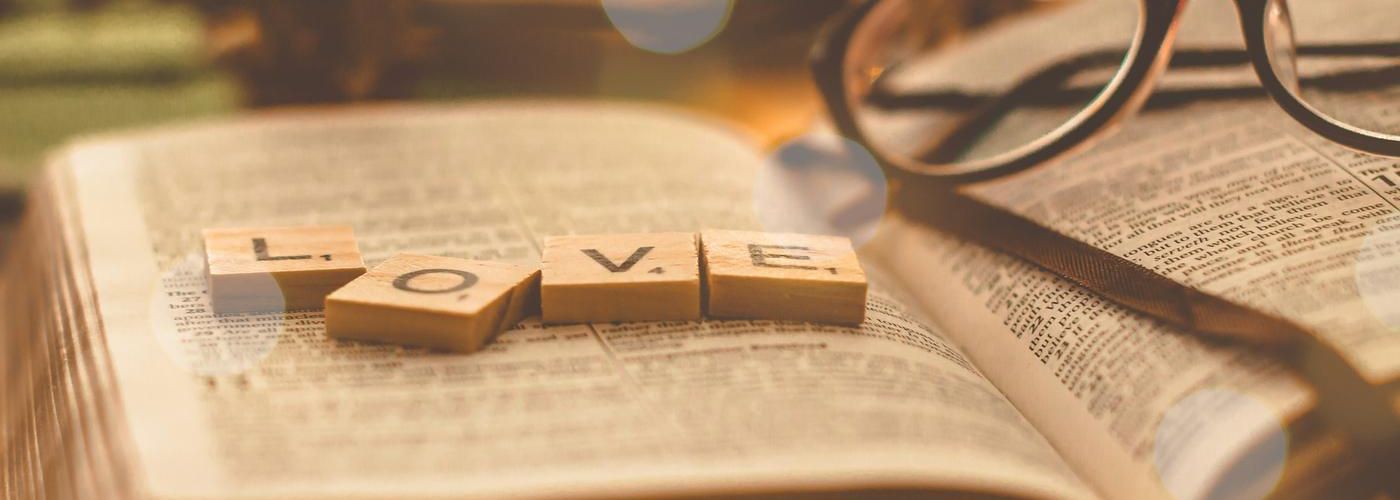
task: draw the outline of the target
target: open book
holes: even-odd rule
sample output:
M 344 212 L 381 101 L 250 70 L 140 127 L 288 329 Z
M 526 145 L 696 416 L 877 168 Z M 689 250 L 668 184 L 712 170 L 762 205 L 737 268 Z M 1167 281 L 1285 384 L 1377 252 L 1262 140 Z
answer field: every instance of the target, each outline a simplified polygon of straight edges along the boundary
M 1400 237 L 1400 161 L 1353 152 L 1305 129 L 1264 96 L 1249 65 L 1224 63 L 1220 56 L 1242 49 L 1237 20 L 1230 4 L 1205 2 L 1185 11 L 1177 48 L 1215 55 L 1216 64 L 1176 64 L 1167 72 L 1144 113 L 1127 120 L 1116 135 L 1065 161 L 957 189 L 958 197 L 947 196 L 923 179 L 908 179 L 896 204 L 913 219 L 929 222 L 1033 261 L 1132 307 L 1207 332 L 1254 338 L 1288 338 L 1309 378 L 1325 386 L 1319 392 L 1331 420 L 1349 428 L 1371 451 L 1400 460 Z M 1309 74 L 1342 78 L 1322 70 L 1340 59 L 1308 54 L 1339 44 L 1394 39 L 1387 19 L 1368 18 L 1326 2 L 1293 2 L 1292 14 L 1308 31 L 1297 65 L 1313 68 Z M 889 82 L 897 93 L 926 91 L 981 59 L 1015 54 L 1004 46 L 1016 40 L 994 34 L 963 44 L 943 58 L 928 57 Z M 1393 104 L 1396 86 L 1351 88 L 1353 109 L 1331 109 L 1378 130 L 1392 130 L 1400 121 Z M 1093 18 L 1118 2 L 1082 2 L 1035 20 L 1053 28 Z M 1066 35 L 1062 45 L 1044 49 L 1074 54 L 1105 46 L 1102 38 L 1088 29 L 1051 32 Z M 1022 326 L 1017 331 L 1035 343 L 1061 339 L 1056 330 Z M 1364 60 L 1379 67 L 1393 68 L 1398 60 L 1393 54 Z M 910 134 L 909 126 L 889 120 L 883 133 Z M 1393 13 L 1391 3 L 1365 1 L 1355 5 Z M 950 270 L 936 268 L 913 282 L 933 281 Z M 962 80 L 963 90 L 978 91 L 984 80 Z M 1240 98 L 1252 89 L 1259 98 Z
M 753 320 L 547 326 L 529 320 L 476 355 L 455 355 L 325 338 L 319 310 L 277 315 L 211 315 L 200 257 L 199 231 L 204 227 L 350 224 L 370 266 L 400 251 L 534 263 L 543 236 L 573 233 L 691 231 L 706 227 L 754 229 L 753 181 L 765 162 L 759 147 L 738 129 L 675 111 L 616 104 L 506 102 L 447 109 L 396 108 L 297 112 L 97 138 L 55 152 L 43 181 L 35 185 L 20 244 L 10 252 L 3 283 L 3 490 L 8 498 L 247 498 L 648 497 L 851 492 L 956 493 L 1065 498 L 1205 498 L 1274 491 L 1285 498 L 1346 494 L 1356 464 L 1345 441 L 1317 424 L 1313 389 L 1264 353 L 1199 337 L 1133 313 L 1035 267 L 890 215 L 861 253 L 872 282 L 866 323 L 854 328 Z

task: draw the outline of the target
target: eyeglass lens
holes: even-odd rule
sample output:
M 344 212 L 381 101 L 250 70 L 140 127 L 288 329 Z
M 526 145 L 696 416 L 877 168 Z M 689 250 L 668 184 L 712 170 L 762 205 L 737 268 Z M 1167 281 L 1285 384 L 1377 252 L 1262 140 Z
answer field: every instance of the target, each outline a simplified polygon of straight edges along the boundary
M 1020 152 L 1049 137 L 1084 114 L 1119 73 L 1134 42 L 1142 15 L 1139 2 L 1132 0 L 899 0 L 882 2 L 854 32 L 846 62 L 848 97 L 867 142 L 886 156 L 902 157 L 914 163 L 945 165 L 976 161 Z
M 1266 43 L 1273 70 L 1283 84 L 1301 101 L 1333 120 L 1373 133 L 1400 139 L 1400 23 L 1400 0 L 1273 0 L 1264 13 Z

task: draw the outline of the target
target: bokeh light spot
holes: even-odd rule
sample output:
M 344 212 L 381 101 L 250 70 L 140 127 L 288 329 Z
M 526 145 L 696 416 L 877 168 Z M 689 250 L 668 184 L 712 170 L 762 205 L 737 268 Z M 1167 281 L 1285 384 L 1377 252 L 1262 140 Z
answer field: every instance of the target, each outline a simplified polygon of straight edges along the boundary
M 1392 330 L 1400 329 L 1400 218 L 1392 217 L 1372 225 L 1357 254 L 1357 262 L 1355 268 L 1355 283 L 1362 302 L 1375 318 Z
M 733 0 L 601 0 L 604 11 L 614 26 L 630 44 L 642 49 L 663 54 L 675 54 L 685 52 L 704 44 L 724 29 L 733 6 Z
M 873 156 L 862 145 L 831 132 L 818 131 L 802 135 L 784 144 L 773 152 L 756 179 L 754 191 L 754 208 L 756 217 L 766 231 L 846 236 L 858 247 L 873 237 L 887 206 L 887 189 L 885 176 Z
M 1181 500 L 1210 499 L 1263 499 L 1272 492 L 1282 475 L 1287 457 L 1288 434 L 1278 412 L 1263 402 L 1237 390 L 1220 387 L 1213 387 L 1196 391 L 1181 399 L 1168 409 L 1158 426 L 1154 443 L 1154 465 L 1163 484 L 1174 497 Z
M 290 321 L 309 314 L 284 311 L 242 314 L 212 315 L 202 254 L 191 254 L 168 265 L 154 285 L 150 302 L 149 321 L 158 343 L 176 366 L 198 376 L 230 376 L 242 374 L 260 365 L 278 345 Z M 281 297 L 282 291 L 270 274 L 263 278 L 254 278 L 246 286 L 270 297 Z

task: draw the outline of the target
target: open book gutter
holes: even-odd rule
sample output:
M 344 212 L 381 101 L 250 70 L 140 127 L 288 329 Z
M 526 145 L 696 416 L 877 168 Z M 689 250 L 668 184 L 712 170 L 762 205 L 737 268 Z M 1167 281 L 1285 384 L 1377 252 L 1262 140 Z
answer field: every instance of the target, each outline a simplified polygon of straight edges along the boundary
M 975 194 L 956 190 L 910 177 L 900 179 L 891 204 L 911 219 L 1026 260 L 1105 297 L 1125 307 L 1198 334 L 1252 344 L 1289 360 L 1318 390 L 1320 412 L 1331 427 L 1345 429 L 1364 450 L 1374 470 L 1372 476 L 1382 482 L 1393 496 L 1400 492 L 1400 476 L 1390 473 L 1400 462 L 1400 411 L 1393 399 L 1400 391 L 1400 380 L 1382 384 L 1371 383 L 1332 346 L 1321 340 L 1317 333 L 1284 318 L 1191 288 L 1118 256 L 1021 217 L 978 198 Z

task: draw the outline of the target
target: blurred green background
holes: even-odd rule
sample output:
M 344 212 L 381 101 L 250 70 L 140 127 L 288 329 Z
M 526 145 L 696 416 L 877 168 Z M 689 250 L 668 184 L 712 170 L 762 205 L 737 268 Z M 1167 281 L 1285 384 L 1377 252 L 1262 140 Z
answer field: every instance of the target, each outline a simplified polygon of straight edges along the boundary
M 13 189 L 23 185 L 42 163 L 44 153 L 77 134 L 233 112 L 238 105 L 236 85 L 230 77 L 204 62 L 203 29 L 199 15 L 187 5 L 141 1 L 116 2 L 95 9 L 73 9 L 68 4 L 44 0 L 29 0 L 8 5 L 11 14 L 0 18 L 0 187 Z
M 824 20 L 848 4 L 850 0 L 735 0 L 723 28 L 704 44 L 679 53 L 658 53 L 633 46 L 614 25 L 598 0 L 0 0 L 0 197 L 13 198 L 43 164 L 44 154 L 72 138 L 92 133 L 235 113 L 246 108 L 337 104 L 391 100 L 447 101 L 497 97 L 581 97 L 660 101 L 694 108 L 729 118 L 773 142 L 801 132 L 820 116 L 820 105 L 806 71 L 806 54 Z

